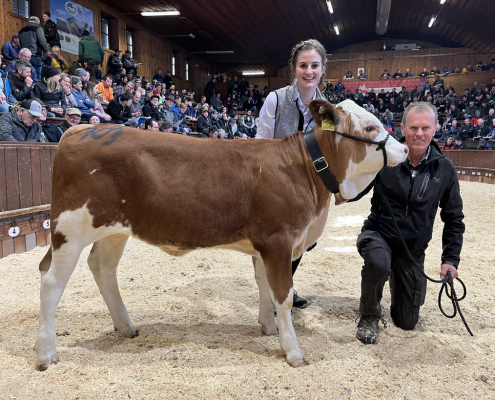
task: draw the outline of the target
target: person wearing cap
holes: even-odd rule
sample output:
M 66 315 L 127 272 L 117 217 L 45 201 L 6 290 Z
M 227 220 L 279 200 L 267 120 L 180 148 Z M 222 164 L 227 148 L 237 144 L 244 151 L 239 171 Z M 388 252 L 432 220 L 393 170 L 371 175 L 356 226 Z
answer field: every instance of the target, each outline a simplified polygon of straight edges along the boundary
M 173 131 L 173 125 L 172 121 L 168 119 L 163 119 L 165 120 L 160 121 L 160 130 L 163 132 L 172 133 Z
M 107 104 L 114 98 L 112 84 L 113 86 L 113 77 L 111 74 L 107 74 L 101 82 L 97 84 L 98 90 L 98 92 L 103 100 L 103 104 Z
M 46 142 L 48 141 L 43 133 L 41 125 L 37 123 L 37 118 L 42 116 L 42 107 L 39 102 L 32 99 L 21 101 L 20 107 L 0 116 L 0 141 L 36 142 Z
M 175 125 L 176 125 L 179 119 L 178 115 L 173 109 L 172 111 L 173 104 L 174 106 L 175 97 L 171 95 L 170 95 L 165 98 L 165 103 L 163 106 L 163 110 L 165 114 L 164 116 L 165 118 L 170 120 Z
M 198 117 L 197 124 L 197 131 L 200 132 L 208 137 L 210 132 L 213 127 L 212 120 L 209 115 L 208 109 L 203 107 L 202 111 L 202 115 Z
M 65 119 L 66 120 L 57 126 L 61 129 L 63 133 L 71 127 L 74 126 L 78 125 L 81 121 L 81 117 L 82 115 L 81 111 L 77 108 L 71 108 L 73 107 L 66 109 Z
M 18 35 L 17 33 L 12 36 L 11 41 L 4 43 L 1 49 L 1 51 L 4 61 L 8 61 L 15 60 L 19 57 L 19 53 L 21 49 L 20 44 L 19 37 L 19 33 Z
M 88 30 L 84 30 L 81 38 L 79 41 L 79 48 L 78 52 L 80 60 L 87 62 L 90 76 L 90 80 L 95 83 L 96 81 L 96 72 L 97 66 L 103 62 L 104 58 L 104 51 L 100 44 L 94 37 L 90 35 Z
M 31 52 L 31 64 L 35 69 L 38 77 L 41 76 L 42 62 L 43 53 L 46 53 L 50 51 L 50 47 L 45 38 L 43 30 L 41 27 L 39 18 L 35 16 L 31 16 L 26 26 L 22 28 L 19 32 L 20 46 L 23 48 L 28 48 Z
M 44 23 L 44 36 L 46 41 L 52 49 L 54 46 L 58 46 L 60 48 L 61 45 L 57 27 L 55 23 L 51 19 L 51 12 L 45 11 L 42 16 Z
M 42 116 L 38 117 L 38 123 L 41 125 L 43 133 L 49 142 L 59 142 L 61 137 L 63 134 L 62 130 L 56 125 L 51 123 L 46 120 L 48 114 L 47 109 L 47 105 L 42 102 L 39 98 L 32 98 L 36 101 L 42 106 Z
M 151 118 L 157 121 L 164 119 L 164 117 L 163 113 L 158 105 L 159 101 L 159 96 L 157 95 L 152 95 L 149 103 L 145 104 L 143 108 L 142 107 L 142 112 L 143 116 L 147 118 Z
M 123 66 L 126 70 L 127 74 L 132 74 L 133 78 L 136 73 L 137 64 L 133 62 L 132 55 L 130 51 L 131 50 L 126 50 L 124 55 L 122 57 Z
M 493 147 L 489 144 L 487 143 L 486 139 L 482 138 L 480 138 L 478 148 L 477 146 L 477 150 L 493 150 Z
M 73 76 L 79 77 L 81 79 L 83 86 L 83 90 L 85 90 L 88 82 L 90 81 L 90 75 L 88 71 L 83 68 L 77 68 Z
M 122 55 L 122 51 L 118 48 L 114 50 L 114 54 L 109 58 L 108 65 L 109 71 L 108 69 L 108 74 L 116 75 L 120 73 L 118 72 L 123 68 Z
M 34 96 L 33 91 L 34 87 L 34 83 L 31 77 L 31 64 L 22 60 L 16 61 L 15 71 L 10 71 L 7 76 L 8 81 L 10 86 L 11 92 L 8 98 L 8 102 L 12 104 L 18 101 L 22 101 L 26 99 L 30 99 Z
M 42 80 L 35 85 L 34 90 L 34 96 L 42 101 L 47 106 L 47 112 L 49 117 L 58 117 L 62 118 L 64 115 L 67 107 L 66 102 L 66 98 L 63 89 L 60 84 L 60 79 L 61 79 L 59 71 L 53 67 L 44 67 Z

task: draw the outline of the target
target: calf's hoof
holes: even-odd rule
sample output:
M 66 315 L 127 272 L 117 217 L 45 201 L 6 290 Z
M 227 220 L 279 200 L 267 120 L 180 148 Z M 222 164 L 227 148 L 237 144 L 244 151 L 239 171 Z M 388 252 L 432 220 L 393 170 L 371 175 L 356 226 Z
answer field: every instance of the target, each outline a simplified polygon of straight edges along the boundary
M 261 328 L 264 335 L 268 336 L 272 336 L 280 334 L 277 327 L 274 323 L 273 327 L 270 328 L 265 325 L 261 324 Z
M 43 358 L 45 359 L 37 360 L 36 367 L 36 369 L 40 371 L 46 371 L 50 365 L 55 364 L 57 364 L 58 360 L 58 358 L 56 354 L 54 355 Z
M 303 367 L 309 365 L 304 359 L 296 359 L 298 360 L 288 361 L 289 365 L 295 368 Z
M 133 327 L 126 326 L 125 328 L 121 329 L 114 327 L 115 331 L 118 332 L 119 336 L 127 338 L 133 338 L 139 336 L 139 331 L 132 326 Z

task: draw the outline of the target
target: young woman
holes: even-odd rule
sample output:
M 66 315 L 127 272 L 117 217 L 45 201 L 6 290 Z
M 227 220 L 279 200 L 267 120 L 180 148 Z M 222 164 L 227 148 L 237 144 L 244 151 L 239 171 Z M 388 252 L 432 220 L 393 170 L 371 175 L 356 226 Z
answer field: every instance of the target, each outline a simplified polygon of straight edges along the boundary
M 324 98 L 317 86 L 325 74 L 326 51 L 322 44 L 316 40 L 310 39 L 299 43 L 293 48 L 290 60 L 290 66 L 293 82 L 290 86 L 270 92 L 266 99 L 259 116 L 259 123 L 256 138 L 273 139 L 281 139 L 298 131 L 309 129 L 315 124 L 312 120 L 309 108 L 309 101 Z M 294 289 L 293 302 L 293 307 L 304 308 L 308 306 L 307 300 L 298 296 Z M 293 276 L 303 256 L 292 262 L 292 274 Z
M 58 70 L 53 67 L 47 67 L 44 71 L 43 79 L 36 84 L 34 88 L 34 96 L 39 99 L 45 104 L 47 105 L 47 116 L 52 117 L 64 117 L 67 106 L 66 103 L 66 97 L 60 83 L 61 76 Z
M 67 108 L 77 108 L 77 103 L 73 95 L 72 94 L 72 87 L 71 76 L 65 73 L 60 74 L 60 84 L 64 93 L 66 100 L 66 104 Z

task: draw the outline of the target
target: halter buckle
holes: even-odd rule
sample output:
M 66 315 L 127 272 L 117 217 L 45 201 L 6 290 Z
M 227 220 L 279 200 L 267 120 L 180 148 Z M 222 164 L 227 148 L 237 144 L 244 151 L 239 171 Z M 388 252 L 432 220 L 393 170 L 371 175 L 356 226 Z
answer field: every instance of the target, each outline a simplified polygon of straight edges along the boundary
M 323 157 L 321 157 L 314 161 L 313 160 L 313 165 L 317 173 L 318 173 L 326 169 L 328 169 L 328 163 L 327 163 L 325 158 Z M 317 163 L 319 164 L 323 163 L 323 165 L 318 165 L 317 167 Z

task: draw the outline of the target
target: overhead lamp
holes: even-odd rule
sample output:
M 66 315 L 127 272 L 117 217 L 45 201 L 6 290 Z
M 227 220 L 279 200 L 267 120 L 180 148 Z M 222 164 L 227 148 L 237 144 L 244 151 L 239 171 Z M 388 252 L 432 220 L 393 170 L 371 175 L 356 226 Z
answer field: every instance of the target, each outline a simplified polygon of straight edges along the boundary
M 334 26 L 334 28 L 336 35 L 339 35 L 339 29 L 336 23 Z
M 206 54 L 234 54 L 234 51 L 205 51 Z
M 428 25 L 428 26 L 430 29 L 436 20 L 437 16 L 433 15 L 430 20 L 429 24 Z
M 187 35 L 166 35 L 166 36 L 164 35 L 161 37 L 166 38 L 171 38 L 182 37 L 186 37 L 195 38 L 195 35 L 191 33 Z
M 334 11 L 333 10 L 332 3 L 331 5 L 331 0 L 327 0 L 327 6 L 330 13 L 331 14 L 333 14 Z
M 255 75 L 263 75 L 266 73 L 263 71 L 254 71 L 250 72 L 242 72 L 243 77 L 244 76 Z
M 144 16 L 173 16 L 180 15 L 180 12 L 177 10 L 173 11 L 165 11 L 141 12 L 141 15 Z
M 444 4 L 446 1 L 447 0 L 440 0 L 440 4 Z

